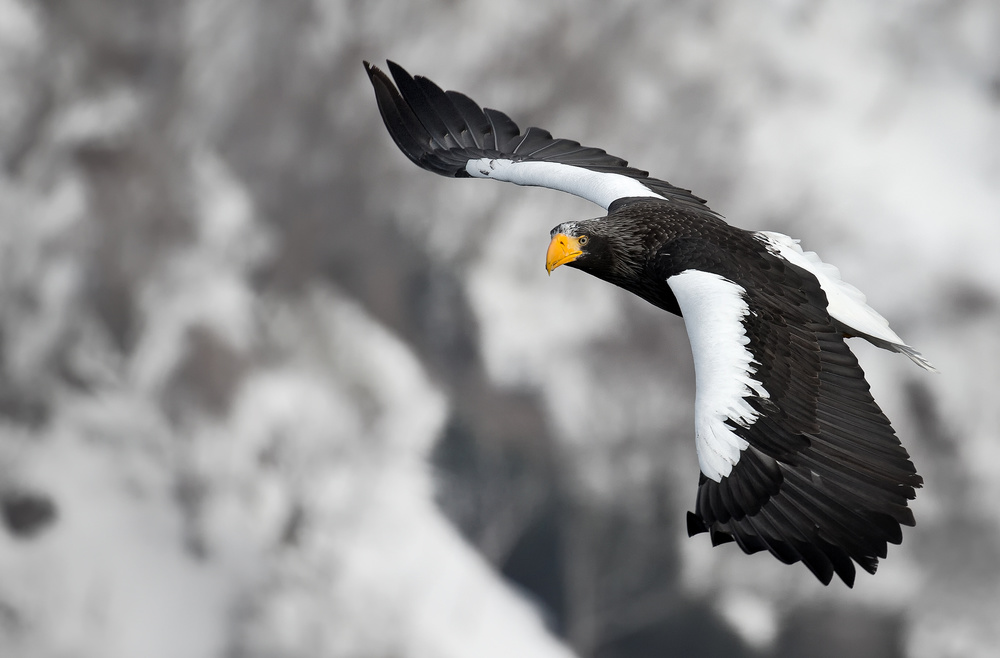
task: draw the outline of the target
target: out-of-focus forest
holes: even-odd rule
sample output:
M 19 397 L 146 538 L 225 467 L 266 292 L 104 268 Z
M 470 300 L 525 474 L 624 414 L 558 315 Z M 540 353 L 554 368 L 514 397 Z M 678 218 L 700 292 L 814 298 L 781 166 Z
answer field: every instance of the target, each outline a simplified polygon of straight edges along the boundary
M 689 656 L 993 657 L 1000 642 L 1000 404 L 1000 5 L 991 0 L 892 2 L 685 0 L 667 3 L 284 0 L 0 0 L 0 655 L 30 658 L 596 657 Z M 853 341 L 878 398 L 926 481 L 913 506 L 917 521 L 872 577 L 860 574 L 855 588 L 820 585 L 806 569 L 685 535 L 698 475 L 693 442 L 694 375 L 683 322 L 578 271 L 543 272 L 548 229 L 564 220 L 601 215 L 597 206 L 547 190 L 437 177 L 412 166 L 387 137 L 360 61 L 388 59 L 530 124 L 607 150 L 702 196 L 737 226 L 790 233 L 831 262 L 943 373 L 932 377 L 901 357 Z

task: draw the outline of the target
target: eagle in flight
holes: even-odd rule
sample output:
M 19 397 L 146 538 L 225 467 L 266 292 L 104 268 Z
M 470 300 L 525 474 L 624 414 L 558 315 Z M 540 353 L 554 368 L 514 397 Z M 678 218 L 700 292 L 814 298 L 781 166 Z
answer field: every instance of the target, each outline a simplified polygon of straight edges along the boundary
M 686 517 L 689 536 L 707 532 L 713 545 L 734 541 L 747 554 L 765 550 L 787 565 L 800 561 L 825 585 L 836 575 L 853 587 L 856 563 L 873 574 L 888 545 L 902 542 L 901 525 L 915 525 L 909 502 L 923 481 L 871 393 L 862 369 L 844 339 L 859 336 L 879 347 L 904 354 L 924 369 L 935 370 L 921 354 L 905 344 L 859 290 L 841 280 L 839 272 L 784 234 L 736 229 L 691 193 L 630 166 L 623 159 L 531 126 L 524 133 L 505 113 L 482 107 L 462 93 L 443 90 L 427 78 L 412 76 L 394 62 L 388 62 L 389 75 L 365 62 L 383 121 L 398 148 L 419 167 L 449 177 L 490 179 L 565 191 L 605 207 L 607 216 L 564 222 L 552 229 L 545 262 L 549 272 L 562 265 L 583 271 L 622 288 L 664 310 L 683 317 L 692 348 L 696 376 L 695 437 L 700 475 L 694 510 Z

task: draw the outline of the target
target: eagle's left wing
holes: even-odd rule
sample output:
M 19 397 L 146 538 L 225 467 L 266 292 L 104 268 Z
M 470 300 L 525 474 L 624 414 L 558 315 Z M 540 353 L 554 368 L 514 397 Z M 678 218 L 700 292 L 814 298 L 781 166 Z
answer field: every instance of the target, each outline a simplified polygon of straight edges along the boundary
M 688 518 L 689 535 L 708 531 L 714 545 L 733 540 L 747 553 L 766 550 L 785 563 L 802 561 L 824 584 L 836 573 L 849 587 L 855 580 L 854 562 L 873 574 L 889 543 L 901 542 L 901 525 L 913 526 L 913 515 L 907 505 L 922 481 L 884 414 L 873 398 L 861 367 L 827 308 L 827 294 L 811 272 L 761 249 L 758 259 L 703 255 L 703 261 L 721 264 L 722 273 L 687 268 L 666 279 L 677 299 L 690 337 L 696 372 L 696 441 L 701 472 L 695 510 Z M 753 267 L 741 267 L 733 263 L 754 263 Z

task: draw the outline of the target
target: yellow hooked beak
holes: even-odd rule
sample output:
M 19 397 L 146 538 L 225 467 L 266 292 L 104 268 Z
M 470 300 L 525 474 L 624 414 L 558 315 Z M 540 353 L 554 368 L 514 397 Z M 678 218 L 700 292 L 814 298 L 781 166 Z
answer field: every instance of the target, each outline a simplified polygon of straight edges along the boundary
M 562 265 L 573 261 L 582 255 L 581 245 L 578 238 L 568 236 L 562 233 L 558 233 L 553 236 L 547 251 L 546 258 L 546 269 L 549 274 L 556 268 Z

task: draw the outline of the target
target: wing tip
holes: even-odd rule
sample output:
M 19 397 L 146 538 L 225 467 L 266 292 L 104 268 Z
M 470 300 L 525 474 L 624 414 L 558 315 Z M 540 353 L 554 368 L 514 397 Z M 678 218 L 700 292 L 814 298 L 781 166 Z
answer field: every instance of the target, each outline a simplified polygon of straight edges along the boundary
M 362 60 L 363 66 L 365 71 L 369 77 L 373 82 L 376 77 L 387 77 L 380 67 L 374 64 L 367 60 Z
M 709 529 L 702 517 L 695 513 L 689 511 L 687 514 L 686 520 L 688 536 L 691 537 L 707 532 Z
M 906 356 L 917 365 L 929 372 L 940 374 L 940 371 L 925 357 L 917 350 L 905 344 L 901 344 L 894 347 L 894 350 Z

